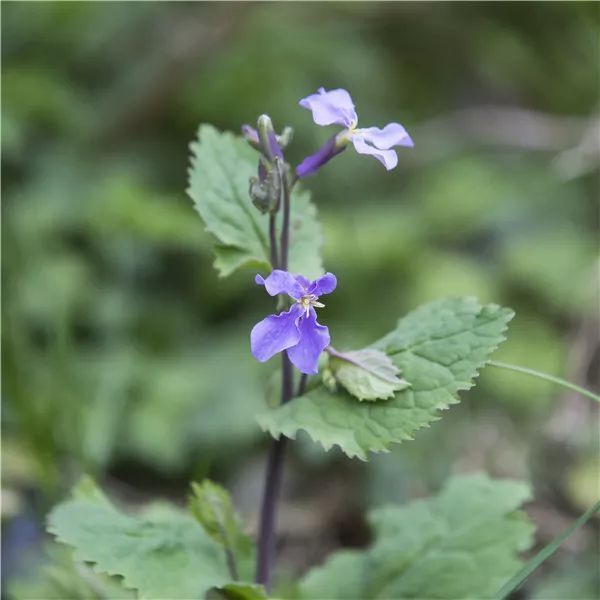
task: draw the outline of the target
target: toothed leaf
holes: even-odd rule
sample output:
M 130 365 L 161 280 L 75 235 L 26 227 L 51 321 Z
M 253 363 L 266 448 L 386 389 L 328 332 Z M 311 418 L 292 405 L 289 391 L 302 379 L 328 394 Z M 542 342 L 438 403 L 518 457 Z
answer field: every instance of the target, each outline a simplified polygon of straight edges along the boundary
M 250 177 L 256 175 L 259 155 L 241 138 L 203 124 L 199 129 L 197 140 L 191 144 L 191 165 L 189 171 L 189 186 L 187 191 L 206 227 L 215 239 L 215 267 L 221 276 L 228 276 L 240 267 L 250 267 L 256 270 L 270 270 L 268 216 L 259 212 L 253 205 L 248 192 Z M 290 227 L 289 271 L 313 278 L 323 273 L 320 251 L 322 240 L 321 228 L 316 218 L 316 211 L 308 193 L 296 187 L 292 193 Z
M 163 598 L 199 598 L 212 587 L 225 585 L 231 578 L 226 566 L 223 549 L 216 545 L 192 517 L 170 505 L 156 505 L 135 516 L 125 514 L 113 506 L 99 490 L 93 490 L 89 480 L 85 484 L 85 493 L 81 494 L 81 486 L 72 499 L 62 503 L 53 509 L 48 518 L 48 530 L 61 542 L 74 548 L 74 559 L 91 564 L 96 572 L 123 577 L 124 586 L 138 591 L 139 597 L 148 599 Z
M 378 402 L 358 402 L 343 389 L 333 393 L 322 384 L 303 396 L 258 416 L 260 426 L 276 438 L 282 435 L 292 438 L 303 428 L 314 441 L 321 443 L 326 450 L 337 444 L 348 456 L 367 460 L 367 452 L 385 452 L 391 444 L 410 439 L 415 431 L 440 418 L 439 411 L 459 401 L 457 392 L 471 388 L 474 379 L 492 352 L 503 341 L 507 324 L 513 316 L 512 310 L 493 304 L 482 306 L 474 298 L 455 298 L 432 303 L 419 308 L 400 320 L 395 330 L 371 346 L 387 354 L 411 386 L 395 394 L 393 398 Z
M 413 502 L 405 506 L 389 506 L 373 510 L 368 518 L 376 536 L 371 547 L 363 551 L 344 551 L 336 553 L 321 566 L 310 571 L 300 583 L 301 599 L 369 600 L 374 598 L 457 600 L 490 598 L 520 567 L 519 553 L 529 548 L 532 541 L 533 526 L 518 507 L 531 496 L 527 485 L 509 480 L 494 481 L 483 475 L 456 476 L 437 497 Z

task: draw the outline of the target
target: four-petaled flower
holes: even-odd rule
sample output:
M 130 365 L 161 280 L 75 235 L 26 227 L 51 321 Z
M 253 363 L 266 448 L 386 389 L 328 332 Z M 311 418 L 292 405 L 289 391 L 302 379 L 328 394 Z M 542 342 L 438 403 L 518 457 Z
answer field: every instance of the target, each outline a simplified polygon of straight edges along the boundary
M 266 278 L 256 275 L 255 280 L 257 284 L 264 285 L 268 295 L 287 294 L 295 301 L 289 310 L 276 315 L 270 315 L 255 325 L 251 332 L 251 350 L 254 357 L 261 362 L 265 362 L 277 353 L 286 350 L 290 360 L 303 374 L 317 374 L 319 356 L 330 341 L 329 329 L 317 323 L 315 309 L 325 306 L 318 301 L 319 296 L 333 292 L 337 284 L 336 278 L 332 273 L 327 273 L 314 281 L 310 281 L 300 275 L 294 275 L 286 271 L 276 269 Z
M 343 89 L 338 89 L 327 91 L 321 87 L 318 92 L 300 100 L 299 105 L 312 111 L 313 121 L 320 126 L 325 126 L 335 124 L 343 126 L 344 130 L 329 139 L 319 151 L 303 160 L 301 164 L 296 168 L 296 174 L 301 178 L 315 173 L 319 168 L 344 149 L 351 142 L 358 153 L 371 155 L 383 164 L 387 170 L 391 170 L 397 165 L 398 159 L 394 146 L 414 146 L 413 142 L 403 126 L 397 123 L 389 123 L 382 129 L 376 127 L 358 128 L 358 119 L 352 99 L 347 91 Z

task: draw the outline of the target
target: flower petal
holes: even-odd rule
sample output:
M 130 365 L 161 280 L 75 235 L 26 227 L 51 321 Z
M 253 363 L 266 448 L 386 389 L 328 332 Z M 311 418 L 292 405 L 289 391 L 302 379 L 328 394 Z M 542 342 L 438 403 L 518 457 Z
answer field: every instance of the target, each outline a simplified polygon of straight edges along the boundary
M 256 275 L 255 282 L 260 285 L 264 285 L 266 290 L 269 295 L 273 296 L 284 293 L 295 299 L 299 299 L 305 292 L 302 285 L 298 281 L 294 275 L 286 271 L 275 269 L 271 273 L 266 279 L 259 275 Z
M 347 91 L 343 89 L 336 89 L 328 92 L 321 87 L 318 92 L 300 100 L 300 106 L 311 110 L 314 122 L 319 125 L 324 126 L 333 124 L 337 124 L 348 127 L 356 123 L 357 117 L 352 99 Z
M 283 153 L 281 148 L 277 140 L 277 138 L 274 132 L 269 132 L 268 138 L 269 140 L 269 146 L 273 156 L 276 156 L 283 159 Z
M 337 285 L 337 281 L 336 277 L 332 273 L 328 272 L 313 282 L 308 289 L 309 293 L 314 294 L 318 297 L 322 295 L 329 294 L 335 290 Z
M 255 325 L 252 330 L 250 335 L 251 345 L 251 351 L 254 357 L 261 362 L 265 362 L 277 353 L 296 345 L 299 341 L 301 336 L 298 325 L 298 320 L 302 314 L 302 308 L 296 303 L 287 312 L 283 312 L 277 315 L 270 315 Z
M 371 155 L 384 165 L 387 170 L 393 169 L 397 164 L 398 160 L 396 152 L 393 150 L 382 150 L 369 145 L 360 135 L 353 135 L 351 138 L 354 147 L 358 153 Z
M 386 150 L 396 146 L 404 146 L 413 147 L 414 143 L 403 126 L 397 123 L 389 123 L 382 129 L 377 127 L 361 128 L 360 134 L 367 142 L 380 149 Z
M 302 317 L 297 325 L 300 332 L 300 341 L 295 345 L 287 349 L 288 356 L 297 369 L 306 374 L 316 374 L 318 371 L 318 360 L 321 353 L 329 344 L 330 337 L 328 328 L 317 323 L 315 309 L 311 309 L 308 316 Z
M 303 276 L 301 275 L 295 274 L 297 275 L 293 275 L 294 279 L 299 283 L 303 290 L 303 293 L 307 293 L 308 290 L 311 284 L 311 281 L 310 281 Z

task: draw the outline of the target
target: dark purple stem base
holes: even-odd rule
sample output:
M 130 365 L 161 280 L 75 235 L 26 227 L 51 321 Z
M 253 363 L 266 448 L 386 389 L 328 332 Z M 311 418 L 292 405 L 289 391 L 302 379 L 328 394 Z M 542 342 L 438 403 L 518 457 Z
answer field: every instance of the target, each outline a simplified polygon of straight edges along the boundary
M 275 529 L 277 506 L 280 493 L 285 451 L 287 437 L 282 436 L 276 440 L 272 440 L 269 452 L 260 517 L 256 579 L 257 583 L 264 584 L 266 591 L 270 590 L 271 569 L 275 552 Z M 293 376 L 292 365 L 285 351 L 282 355 L 282 404 L 288 402 L 293 397 Z

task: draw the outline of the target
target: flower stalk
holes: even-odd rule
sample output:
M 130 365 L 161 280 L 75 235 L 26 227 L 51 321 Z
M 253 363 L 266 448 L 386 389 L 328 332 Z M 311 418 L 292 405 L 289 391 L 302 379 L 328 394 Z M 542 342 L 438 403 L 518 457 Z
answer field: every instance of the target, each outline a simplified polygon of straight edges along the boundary
M 260 514 L 256 575 L 255 580 L 269 591 L 271 583 L 271 574 L 275 553 L 277 510 L 281 487 L 287 437 L 281 436 L 280 438 L 271 440 L 268 457 Z M 279 251 L 277 247 L 276 224 L 276 211 L 271 212 L 269 216 L 269 228 L 270 250 L 272 269 L 280 269 L 287 270 L 289 251 L 289 239 L 291 188 L 290 182 L 280 160 L 274 159 L 275 167 L 282 183 L 281 190 L 283 197 L 283 216 Z M 281 405 L 291 400 L 293 396 L 293 369 L 292 364 L 286 352 L 282 352 L 282 372 Z

